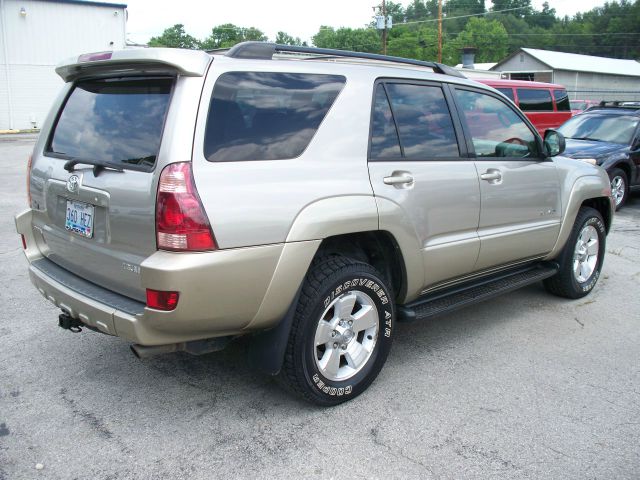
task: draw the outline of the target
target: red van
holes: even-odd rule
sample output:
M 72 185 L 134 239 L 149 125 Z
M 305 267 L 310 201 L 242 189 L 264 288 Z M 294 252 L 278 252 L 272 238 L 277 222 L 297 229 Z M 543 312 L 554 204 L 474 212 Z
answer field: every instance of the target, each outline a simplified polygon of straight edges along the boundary
M 496 89 L 512 100 L 524 113 L 530 120 L 543 137 L 546 129 L 559 127 L 572 116 L 568 93 L 563 85 L 529 81 L 505 80 L 488 78 L 486 79 L 473 79 L 479 82 L 492 87 Z

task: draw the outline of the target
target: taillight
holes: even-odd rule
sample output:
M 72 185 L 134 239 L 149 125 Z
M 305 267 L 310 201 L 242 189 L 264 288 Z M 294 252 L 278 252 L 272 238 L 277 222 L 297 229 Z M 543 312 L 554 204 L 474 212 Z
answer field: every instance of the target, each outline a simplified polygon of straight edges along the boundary
M 27 177 L 26 175 L 27 181 L 27 190 L 28 204 L 29 208 L 31 208 L 32 200 L 31 201 L 30 181 L 31 177 L 32 161 L 32 155 L 30 155 L 28 159 L 27 168 Z
M 25 234 L 21 234 L 21 238 L 24 251 L 25 250 L 27 249 L 26 239 L 24 235 Z
M 159 249 L 175 251 L 200 251 L 217 249 L 217 246 L 209 222 L 197 192 L 193 179 L 190 161 L 171 164 L 165 167 L 161 174 L 158 187 L 156 210 L 156 221 L 157 243 Z
M 150 289 L 146 289 L 146 303 L 149 308 L 165 311 L 173 311 L 177 306 L 179 298 L 179 292 L 171 291 L 161 291 Z

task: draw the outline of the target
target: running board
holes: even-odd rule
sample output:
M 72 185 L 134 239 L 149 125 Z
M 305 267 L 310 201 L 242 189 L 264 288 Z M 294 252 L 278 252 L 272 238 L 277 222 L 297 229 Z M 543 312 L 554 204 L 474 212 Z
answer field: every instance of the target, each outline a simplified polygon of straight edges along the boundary
M 557 273 L 559 266 L 553 263 L 542 263 L 536 265 L 500 273 L 462 286 L 453 287 L 443 291 L 427 294 L 415 301 L 398 307 L 398 322 L 409 322 L 426 319 L 477 303 L 540 281 L 550 277 Z

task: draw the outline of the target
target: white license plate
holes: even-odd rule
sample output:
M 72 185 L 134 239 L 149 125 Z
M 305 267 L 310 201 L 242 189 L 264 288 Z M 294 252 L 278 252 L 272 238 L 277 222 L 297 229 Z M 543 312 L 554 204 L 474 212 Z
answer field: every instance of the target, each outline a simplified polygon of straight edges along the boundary
M 67 200 L 66 216 L 65 225 L 65 229 L 88 238 L 92 238 L 93 234 L 94 214 L 94 206 L 89 204 L 72 200 Z

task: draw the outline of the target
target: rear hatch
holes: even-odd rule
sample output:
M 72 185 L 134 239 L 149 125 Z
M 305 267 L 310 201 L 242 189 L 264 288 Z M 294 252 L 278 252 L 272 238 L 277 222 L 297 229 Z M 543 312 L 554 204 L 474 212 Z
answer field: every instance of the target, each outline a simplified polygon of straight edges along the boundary
M 171 104 L 180 80 L 179 72 L 154 68 L 152 75 L 142 63 L 138 69 L 129 65 L 125 76 L 121 74 L 121 64 L 113 67 L 114 73 L 110 73 L 108 62 L 97 62 L 99 69 L 86 69 L 67 89 L 67 93 L 34 153 L 31 177 L 31 205 L 34 211 L 34 226 L 43 236 L 43 253 L 53 262 L 84 279 L 124 295 L 143 301 L 146 297 L 140 278 L 140 262 L 156 251 L 155 213 L 158 176 L 165 163 L 190 160 L 190 148 L 178 159 L 169 158 L 171 149 L 163 147 L 163 134 L 176 119 L 170 119 Z M 190 118 L 191 126 L 196 118 Z

